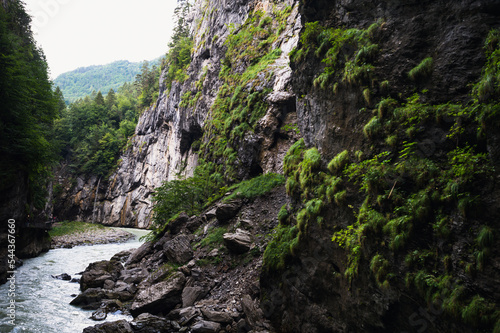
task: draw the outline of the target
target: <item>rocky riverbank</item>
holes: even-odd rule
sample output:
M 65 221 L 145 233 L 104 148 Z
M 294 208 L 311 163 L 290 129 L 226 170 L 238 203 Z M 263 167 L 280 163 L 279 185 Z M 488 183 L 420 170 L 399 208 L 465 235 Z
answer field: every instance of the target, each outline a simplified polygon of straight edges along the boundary
M 146 242 L 139 249 L 117 253 L 108 261 L 102 261 L 90 264 L 83 273 L 80 282 L 82 292 L 70 304 L 95 311 L 93 316 L 98 319 L 118 309 L 133 316 L 133 322 L 120 321 L 101 324 L 85 329 L 84 333 L 119 332 L 250 332 L 268 332 L 273 330 L 260 306 L 260 288 L 259 277 L 262 268 L 263 252 L 269 240 L 269 235 L 278 222 L 274 212 L 286 203 L 284 185 L 271 191 L 268 195 L 251 200 L 234 200 L 220 203 L 198 216 L 189 217 L 185 213 L 169 223 L 168 227 L 156 242 Z
M 92 245 L 113 243 L 124 242 L 136 236 L 128 232 L 114 228 L 102 228 L 100 229 L 92 229 L 80 232 L 58 236 L 52 236 L 51 248 L 70 248 L 81 245 Z

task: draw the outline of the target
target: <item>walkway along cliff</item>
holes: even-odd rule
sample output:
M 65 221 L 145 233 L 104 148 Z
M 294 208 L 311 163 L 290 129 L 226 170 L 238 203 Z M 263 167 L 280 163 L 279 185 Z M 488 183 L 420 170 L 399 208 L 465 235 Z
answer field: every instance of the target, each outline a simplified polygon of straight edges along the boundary
M 60 214 L 89 220 L 94 212 L 104 224 L 148 227 L 151 215 L 151 194 L 164 180 L 190 176 L 198 163 L 215 163 L 228 184 L 257 179 L 258 174 L 274 172 L 286 176 L 286 182 L 258 197 L 245 197 L 236 190 L 230 198 L 222 198 L 198 216 L 183 215 L 169 223 L 156 242 L 146 244 L 135 253 L 123 253 L 108 262 L 91 264 L 82 278 L 82 294 L 73 302 L 85 305 L 89 299 L 119 299 L 137 318 L 131 323 L 122 322 L 86 329 L 97 333 L 114 324 L 125 332 L 139 332 L 141 326 L 160 327 L 167 333 L 185 327 L 194 332 L 230 331 L 331 332 L 500 332 L 498 236 L 499 196 L 498 185 L 498 130 L 500 91 L 500 7 L 497 1 L 345 1 L 197 1 L 191 12 L 190 23 L 194 41 L 191 59 L 184 81 L 165 84 L 163 73 L 158 101 L 142 115 L 134 137 L 117 171 L 96 190 L 98 179 L 81 179 L 68 191 Z

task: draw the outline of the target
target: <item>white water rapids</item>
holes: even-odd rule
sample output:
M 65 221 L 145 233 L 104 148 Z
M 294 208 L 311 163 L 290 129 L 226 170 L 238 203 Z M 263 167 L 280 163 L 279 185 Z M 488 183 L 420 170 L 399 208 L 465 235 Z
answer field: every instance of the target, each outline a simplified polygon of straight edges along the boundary
M 92 326 L 103 322 L 96 322 L 90 319 L 92 311 L 85 311 L 68 304 L 74 298 L 70 295 L 79 294 L 79 284 L 55 279 L 50 276 L 65 273 L 77 278 L 81 277 L 75 274 L 83 271 L 92 262 L 103 260 L 108 260 L 115 254 L 121 251 L 139 247 L 141 245 L 138 238 L 149 231 L 134 229 L 124 229 L 138 236 L 134 239 L 124 243 L 87 246 L 80 246 L 69 249 L 54 249 L 35 258 L 24 260 L 24 265 L 17 269 L 15 285 L 15 325 L 13 326 L 9 317 L 9 308 L 10 302 L 9 291 L 10 283 L 0 286 L 0 333 L 16 333 L 20 332 L 33 333 L 37 332 L 44 333 L 78 333 L 88 326 Z M 113 321 L 123 319 L 131 319 L 131 317 L 118 314 L 108 314 L 106 321 Z

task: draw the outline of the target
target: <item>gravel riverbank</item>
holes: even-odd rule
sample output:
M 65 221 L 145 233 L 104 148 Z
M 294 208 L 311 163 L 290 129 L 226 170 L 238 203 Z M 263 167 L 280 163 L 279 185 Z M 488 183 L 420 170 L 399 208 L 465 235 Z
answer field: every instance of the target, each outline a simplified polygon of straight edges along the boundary
M 80 245 L 93 245 L 100 244 L 117 243 L 126 241 L 136 236 L 126 231 L 115 228 L 102 228 L 100 229 L 96 229 L 86 230 L 86 231 L 59 236 L 53 236 L 52 241 L 51 248 L 69 248 Z

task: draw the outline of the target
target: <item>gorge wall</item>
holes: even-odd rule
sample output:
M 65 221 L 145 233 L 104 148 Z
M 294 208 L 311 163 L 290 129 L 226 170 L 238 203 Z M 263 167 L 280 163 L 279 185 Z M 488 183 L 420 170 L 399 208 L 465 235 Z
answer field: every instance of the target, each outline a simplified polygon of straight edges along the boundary
M 83 177 L 70 180 L 63 167 L 58 176 L 58 181 L 63 187 L 63 194 L 57 201 L 55 214 L 60 219 L 74 219 L 99 222 L 108 225 L 147 228 L 151 221 L 151 193 L 164 181 L 190 176 L 197 164 L 199 144 L 206 128 L 206 120 L 211 117 L 211 110 L 224 81 L 219 78 L 222 62 L 226 57 L 226 39 L 234 28 L 244 23 L 250 11 L 259 9 L 267 13 L 290 6 L 282 29 L 273 39 L 272 50 L 281 49 L 281 55 L 272 65 L 272 78 L 262 78 L 261 86 L 254 88 L 261 91 L 266 88 L 266 111 L 252 135 L 248 135 L 238 148 L 238 162 L 241 166 L 236 177 L 240 180 L 262 172 L 281 172 L 283 158 L 290 144 L 289 138 L 297 136 L 293 130 L 282 130 L 284 125 L 295 123 L 295 106 L 294 97 L 290 90 L 291 71 L 288 60 L 288 54 L 297 43 L 301 22 L 295 1 L 286 1 L 282 3 L 242 1 L 235 2 L 227 1 L 196 1 L 191 11 L 190 18 L 194 44 L 191 63 L 187 71 L 188 80 L 181 83 L 175 81 L 169 91 L 163 81 L 166 69 L 160 78 L 160 93 L 157 102 L 141 115 L 135 134 L 123 155 L 119 167 L 108 180 L 95 177 Z M 193 93 L 188 104 L 183 101 L 183 96 Z M 242 62 L 238 71 L 244 72 L 248 63 Z
M 222 167 L 227 178 L 235 182 L 273 171 L 287 175 L 286 188 L 277 188 L 273 211 L 259 214 L 259 207 L 252 206 L 252 219 L 258 220 L 261 230 L 272 227 L 271 236 L 251 235 L 261 241 L 254 268 L 260 275 L 249 288 L 273 330 L 283 332 L 500 332 L 499 292 L 500 268 L 497 245 L 499 208 L 498 173 L 499 48 L 500 6 L 498 1 L 394 1 L 344 0 L 340 1 L 197 1 L 192 12 L 191 24 L 195 42 L 186 81 L 174 84 L 170 90 L 161 82 L 159 101 L 142 115 L 134 137 L 117 171 L 107 180 L 78 180 L 73 188 L 68 183 L 66 200 L 61 201 L 61 214 L 118 226 L 148 227 L 151 215 L 151 193 L 164 180 L 190 175 L 200 160 L 212 162 Z M 199 217 L 182 218 L 198 243 L 207 233 L 208 225 L 224 225 L 210 209 Z M 149 245 L 147 262 L 162 265 L 162 245 Z M 232 216 L 231 229 L 253 225 L 242 215 Z M 231 264 L 223 261 L 208 267 L 229 272 Z M 197 260 L 205 259 L 207 249 L 194 253 Z M 164 243 L 179 233 L 165 231 Z M 208 224 L 202 233 L 195 233 L 204 223 Z

